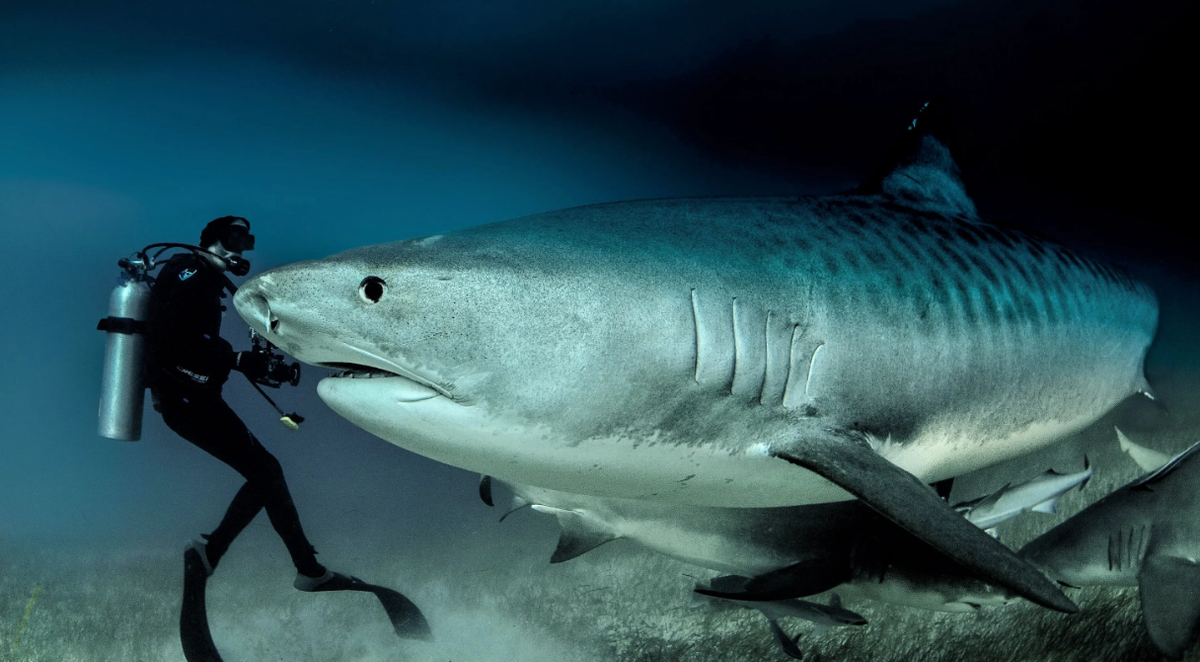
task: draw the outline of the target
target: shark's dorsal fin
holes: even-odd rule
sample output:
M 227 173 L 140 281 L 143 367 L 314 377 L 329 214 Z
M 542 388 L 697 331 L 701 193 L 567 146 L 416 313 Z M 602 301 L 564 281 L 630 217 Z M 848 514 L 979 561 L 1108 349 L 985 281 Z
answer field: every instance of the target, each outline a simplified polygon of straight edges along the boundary
M 945 120 L 941 102 L 936 99 L 925 104 L 908 126 L 902 139 L 876 174 L 854 192 L 869 194 L 881 193 L 894 196 L 908 205 L 941 213 L 950 216 L 963 216 L 973 219 L 978 218 L 978 213 L 961 180 L 958 167 L 947 146 Z
M 1191 641 L 1200 617 L 1200 565 L 1182 558 L 1150 554 L 1145 560 L 1138 576 L 1139 591 L 1145 623 L 1152 640 L 1161 651 L 1175 659 L 1182 658 Z

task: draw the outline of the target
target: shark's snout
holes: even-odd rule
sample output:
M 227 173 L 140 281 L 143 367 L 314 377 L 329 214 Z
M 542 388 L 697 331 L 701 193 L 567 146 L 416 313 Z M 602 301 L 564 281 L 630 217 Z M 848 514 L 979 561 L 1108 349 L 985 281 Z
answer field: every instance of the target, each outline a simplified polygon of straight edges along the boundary
M 238 290 L 233 300 L 235 308 L 248 324 L 261 333 L 275 332 L 279 323 L 278 318 L 272 313 L 269 299 L 259 285 L 259 281 L 255 280 L 248 283 Z

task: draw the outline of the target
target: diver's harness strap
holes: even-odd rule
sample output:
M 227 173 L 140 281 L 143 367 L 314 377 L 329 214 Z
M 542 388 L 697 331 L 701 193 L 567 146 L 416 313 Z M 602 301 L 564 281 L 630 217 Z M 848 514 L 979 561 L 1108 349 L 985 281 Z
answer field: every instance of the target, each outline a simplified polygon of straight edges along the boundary
M 128 335 L 148 333 L 148 326 L 147 322 L 124 317 L 117 317 L 109 316 L 100 320 L 96 328 L 101 331 L 119 333 Z

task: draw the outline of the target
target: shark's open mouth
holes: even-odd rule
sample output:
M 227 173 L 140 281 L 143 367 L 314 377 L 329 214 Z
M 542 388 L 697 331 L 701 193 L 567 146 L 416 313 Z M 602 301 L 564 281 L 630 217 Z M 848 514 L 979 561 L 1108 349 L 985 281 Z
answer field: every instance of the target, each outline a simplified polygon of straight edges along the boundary
M 447 390 L 441 387 L 433 381 L 373 354 L 353 347 L 346 347 L 370 363 L 362 363 L 337 360 L 312 362 L 314 365 L 339 371 L 325 379 L 336 380 L 386 380 L 399 390 L 398 400 L 406 402 L 417 401 L 441 395 L 454 400 Z
M 387 370 L 359 364 L 340 362 L 332 362 L 328 363 L 321 363 L 320 366 L 340 371 L 333 375 L 332 378 L 367 378 L 390 377 L 404 377 L 397 373 Z

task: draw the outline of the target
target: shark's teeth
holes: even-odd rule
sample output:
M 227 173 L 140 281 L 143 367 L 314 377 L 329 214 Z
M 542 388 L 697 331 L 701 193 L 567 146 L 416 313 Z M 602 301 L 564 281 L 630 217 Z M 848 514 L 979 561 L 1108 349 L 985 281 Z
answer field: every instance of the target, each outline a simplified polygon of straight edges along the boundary
M 393 373 L 382 371 L 367 371 L 345 370 L 335 374 L 334 378 L 346 378 L 363 379 L 395 377 L 398 376 Z
M 327 366 L 334 368 L 343 368 L 333 375 L 334 378 L 349 378 L 362 379 L 360 378 L 394 377 L 399 376 L 394 373 L 389 371 L 362 365 L 352 364 L 335 364 Z

